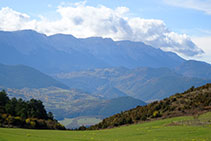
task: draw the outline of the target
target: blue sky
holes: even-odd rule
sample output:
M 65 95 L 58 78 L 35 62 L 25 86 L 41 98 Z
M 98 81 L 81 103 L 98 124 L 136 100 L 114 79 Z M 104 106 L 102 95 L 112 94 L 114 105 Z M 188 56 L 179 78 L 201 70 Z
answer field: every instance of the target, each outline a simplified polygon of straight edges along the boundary
M 96 7 L 99 12 L 108 8 L 112 10 L 110 14 L 118 17 L 118 13 L 117 7 L 124 7 L 126 8 L 121 16 L 124 19 L 137 17 L 143 19 L 148 19 L 159 20 L 164 23 L 160 25 L 158 21 L 150 21 L 146 22 L 151 26 L 155 23 L 155 28 L 150 28 L 150 30 L 158 28 L 163 28 L 159 31 L 153 31 L 153 36 L 155 36 L 154 32 L 159 33 L 165 30 L 165 32 L 169 34 L 168 36 L 171 36 L 171 45 L 175 46 L 179 44 L 179 40 L 183 39 L 185 43 L 181 45 L 181 48 L 173 48 L 167 47 L 166 42 L 164 43 L 160 41 L 159 47 L 168 50 L 178 53 L 182 56 L 188 58 L 195 58 L 209 62 L 211 62 L 211 47 L 209 46 L 211 38 L 211 0 L 159 0 L 149 0 L 145 1 L 137 0 L 86 0 L 85 6 Z M 31 18 L 18 21 L 20 22 L 31 19 L 30 24 L 26 23 L 28 28 L 28 25 L 34 25 L 29 28 L 38 29 L 38 31 L 48 34 L 47 32 L 49 29 L 44 28 L 45 26 L 43 24 L 45 20 L 49 22 L 48 24 L 56 24 L 49 21 L 56 21 L 62 17 L 63 21 L 65 20 L 65 16 L 69 17 L 68 12 L 74 9 L 67 9 L 66 7 L 70 7 L 75 3 L 80 2 L 77 0 L 36 0 L 31 1 L 27 0 L 0 0 L 0 9 L 7 7 L 12 10 L 5 10 L 9 16 L 9 11 L 14 13 L 14 11 L 22 14 L 26 14 Z M 97 36 L 110 37 L 111 34 L 106 34 L 102 31 L 99 31 L 98 27 L 94 27 L 94 29 L 98 28 L 97 32 L 103 33 L 97 35 L 95 30 L 89 28 L 86 33 L 90 33 L 90 36 Z M 65 32 L 61 31 L 63 33 L 67 33 L 72 34 L 77 37 L 86 37 L 83 33 L 83 35 L 69 29 Z M 5 30 L 15 30 L 20 28 L 12 26 L 7 28 L 4 24 L 0 29 Z M 81 27 L 90 26 L 88 23 L 94 24 L 90 21 L 83 19 L 82 15 L 78 15 L 79 19 L 80 20 L 88 22 Z M 127 21 L 132 27 L 133 30 L 137 28 L 138 25 L 134 25 L 133 20 Z M 124 33 L 121 33 L 121 36 L 115 37 L 111 36 L 111 38 L 116 39 L 127 39 L 127 37 L 122 35 Z M 158 41 L 158 39 L 149 42 L 148 38 L 147 39 L 142 41 L 148 43 L 151 45 L 155 45 L 154 41 Z M 192 46 L 188 49 L 182 52 L 187 45 L 192 45 L 192 41 L 197 46 Z M 133 38 L 130 39 L 139 41 L 137 38 L 143 37 L 135 34 Z M 123 27 L 118 28 L 119 24 L 117 25 L 112 25 L 112 29 L 114 27 L 121 31 Z M 61 23 L 53 26 L 55 29 L 60 28 Z M 14 25 L 18 23 L 13 21 L 8 21 L 2 18 L 5 23 L 10 22 L 14 22 Z M 49 31 L 52 33 L 56 33 L 61 30 L 54 31 Z M 204 55 L 201 54 L 200 49 L 204 50 Z M 34 21 L 32 20 L 37 20 L 37 24 L 32 24 Z M 106 26 L 101 26 L 101 28 L 111 28 Z M 88 10 L 89 8 L 84 8 L 83 6 L 82 10 Z M 101 4 L 105 8 L 99 8 Z M 177 41 L 173 42 L 173 36 Z M 175 35 L 169 33 L 174 31 Z M 189 37 L 184 36 L 182 37 L 183 33 Z M 40 17 L 44 17 L 41 22 Z M 195 50 L 191 53 L 186 53 L 192 51 L 190 50 Z M 78 11 L 79 7 L 74 11 Z M 62 7 L 59 11 L 58 7 Z M 142 34 L 142 31 L 138 31 Z M 188 39 L 191 38 L 191 41 Z M 121 19 L 117 22 L 121 21 Z M 71 23 L 69 27 L 72 25 Z M 25 29 L 26 27 L 22 28 Z M 120 34 L 119 32 L 116 33 Z
M 211 14 L 207 14 L 203 11 L 187 8 L 180 7 L 168 4 L 164 1 L 152 0 L 143 1 L 139 0 L 87 0 L 87 4 L 93 6 L 103 5 L 107 7 L 115 8 L 119 6 L 124 6 L 129 8 L 131 13 L 135 16 L 148 19 L 160 19 L 164 21 L 169 29 L 173 31 L 181 33 L 185 33 L 191 36 L 206 36 L 211 35 Z M 35 0 L 0 0 L 0 7 L 9 7 L 17 11 L 21 12 L 26 13 L 32 17 L 38 18 L 38 15 L 47 15 L 53 18 L 56 14 L 56 9 L 62 2 L 66 2 L 73 3 L 78 2 L 78 0 Z M 211 0 L 210 3 L 211 6 Z

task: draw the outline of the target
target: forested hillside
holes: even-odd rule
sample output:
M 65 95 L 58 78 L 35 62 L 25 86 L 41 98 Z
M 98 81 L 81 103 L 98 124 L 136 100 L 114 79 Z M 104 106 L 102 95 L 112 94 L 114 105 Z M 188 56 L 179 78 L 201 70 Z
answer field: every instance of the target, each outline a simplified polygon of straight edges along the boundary
M 179 116 L 190 115 L 194 115 L 196 116 L 204 112 L 211 111 L 211 85 L 210 83 L 203 86 L 196 88 L 192 87 L 186 91 L 182 93 L 178 93 L 160 101 L 156 101 L 145 106 L 139 106 L 133 109 L 123 112 L 114 115 L 105 119 L 100 123 L 96 125 L 90 127 L 89 129 L 99 129 L 110 128 L 119 126 L 127 124 L 139 123 L 140 122 L 166 118 Z
M 44 107 L 44 106 L 40 100 L 32 99 L 28 101 L 23 101 L 22 99 L 18 99 L 14 98 L 10 99 L 7 95 L 7 94 L 4 90 L 0 92 L 0 127 L 15 127 L 24 128 L 43 129 L 65 129 L 63 125 L 61 125 L 58 121 L 54 119 L 53 115 L 51 112 L 47 113 Z

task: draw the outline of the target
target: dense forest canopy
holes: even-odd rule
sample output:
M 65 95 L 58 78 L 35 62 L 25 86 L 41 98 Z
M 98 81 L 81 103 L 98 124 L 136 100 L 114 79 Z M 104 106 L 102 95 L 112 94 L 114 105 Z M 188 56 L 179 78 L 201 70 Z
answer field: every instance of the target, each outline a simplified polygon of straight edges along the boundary
M 61 129 L 65 129 L 64 127 L 55 120 L 52 113 L 50 112 L 47 113 L 43 104 L 42 101 L 34 99 L 28 100 L 30 101 L 25 101 L 21 99 L 12 98 L 12 99 L 9 98 L 5 90 L 0 91 L 0 126 L 5 127 L 17 127 L 32 128 Z

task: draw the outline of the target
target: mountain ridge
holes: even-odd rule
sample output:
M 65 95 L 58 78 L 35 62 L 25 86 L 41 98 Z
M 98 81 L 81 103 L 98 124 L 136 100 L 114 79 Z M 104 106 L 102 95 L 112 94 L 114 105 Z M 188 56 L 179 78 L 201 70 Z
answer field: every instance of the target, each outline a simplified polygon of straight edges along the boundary
M 0 64 L 0 85 L 1 87 L 16 88 L 22 88 L 26 87 L 33 88 L 42 88 L 46 87 L 55 86 L 63 88 L 67 88 L 69 87 L 65 85 L 51 77 L 31 67 L 24 65 L 8 65 Z
M 178 73 L 173 70 L 166 68 L 154 68 L 142 67 L 134 69 L 129 69 L 122 67 L 112 68 L 103 68 L 87 70 L 80 71 L 67 73 L 62 73 L 53 76 L 57 79 L 69 86 L 69 87 L 81 89 L 95 94 L 99 92 L 102 96 L 106 97 L 106 93 L 100 89 L 105 88 L 110 89 L 114 88 L 130 96 L 143 100 L 148 101 L 160 99 L 170 96 L 171 93 L 181 92 L 188 88 L 192 86 L 199 86 L 211 82 L 211 79 L 188 77 Z
M 174 69 L 176 72 L 188 77 L 196 77 L 206 79 L 211 79 L 211 64 L 209 64 L 205 62 L 193 60 L 190 60 L 186 61 L 181 64 L 175 68 Z
M 4 53 L 0 57 L 1 63 L 10 64 L 21 64 L 28 65 L 44 72 L 50 73 L 55 72 L 67 72 L 75 70 L 91 69 L 96 68 L 115 67 L 119 67 L 121 66 L 131 68 L 146 66 L 149 67 L 175 67 L 185 61 L 185 60 L 174 53 L 170 52 L 165 52 L 159 49 L 154 48 L 145 44 L 141 42 L 123 41 L 114 41 L 109 38 L 93 37 L 81 39 L 80 38 L 76 38 L 71 35 L 58 34 L 50 36 L 44 35 L 32 30 L 24 30 L 20 31 L 16 31 L 12 32 L 0 31 L 0 51 Z

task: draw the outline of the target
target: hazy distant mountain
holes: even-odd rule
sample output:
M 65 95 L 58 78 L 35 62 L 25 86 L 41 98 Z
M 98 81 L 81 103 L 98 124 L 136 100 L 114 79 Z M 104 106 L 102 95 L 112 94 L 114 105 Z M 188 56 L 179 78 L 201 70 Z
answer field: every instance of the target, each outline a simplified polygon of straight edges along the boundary
M 49 76 L 45 74 L 44 74 L 37 70 L 27 66 L 21 65 L 15 65 L 13 66 L 0 64 L 0 87 L 13 88 L 38 88 L 53 87 L 68 88 L 67 86 Z
M 86 52 L 79 52 L 75 50 L 74 50 L 70 53 L 71 52 L 60 51 L 52 46 L 51 40 L 46 35 L 38 33 L 34 31 L 30 30 L 23 30 L 25 31 L 5 32 L 0 32 L 0 50 L 1 54 L 0 59 L 0 63 L 9 64 L 22 64 L 30 66 L 42 71 L 43 72 L 55 72 L 75 70 L 88 68 L 103 67 L 108 66 L 100 60 L 89 54 L 86 54 Z M 63 44 L 59 45 L 60 46 Z
M 33 98 L 39 99 L 43 101 L 44 104 L 48 111 L 52 111 L 57 119 L 70 118 L 81 116 L 91 116 L 106 117 L 119 112 L 134 108 L 139 105 L 145 105 L 146 103 L 140 100 L 130 97 L 120 97 L 113 99 L 107 100 L 103 99 L 96 95 L 91 95 L 88 93 L 75 89 L 65 89 L 53 87 L 49 87 L 47 88 L 38 88 L 40 89 L 34 88 L 13 89 L 9 88 L 5 90 L 9 93 L 10 98 L 11 97 L 15 97 L 20 98 L 27 100 Z
M 146 103 L 140 100 L 127 96 L 123 97 L 120 97 L 105 101 L 104 105 L 103 103 L 98 113 L 98 115 L 104 115 L 102 116 L 106 117 L 110 115 L 112 115 L 112 113 L 116 113 L 127 110 L 132 109 L 129 107 L 134 107 L 134 108 L 138 106 L 138 105 L 142 106 L 147 104 Z
M 188 88 L 192 86 L 199 86 L 209 82 L 211 82 L 211 80 L 190 77 L 186 77 L 167 68 L 149 68 L 143 67 L 135 69 L 117 68 L 113 68 L 97 69 L 84 71 L 80 71 L 67 73 L 58 74 L 56 77 L 61 81 L 69 86 L 69 87 L 81 89 L 88 92 L 98 94 L 100 93 L 102 97 L 103 95 L 105 98 L 107 94 L 106 91 L 101 91 L 101 88 L 105 87 L 106 89 L 113 88 L 126 94 L 133 97 L 146 101 L 150 100 L 161 99 L 169 96 L 174 93 L 181 92 Z
M 92 93 L 98 95 L 106 99 L 110 99 L 115 98 L 127 96 L 128 95 L 118 89 L 114 87 L 107 85 L 106 86 L 98 87 L 96 91 Z
M 48 110 L 54 113 L 57 119 L 61 119 L 69 117 L 86 116 L 97 116 L 104 117 L 109 116 L 116 113 L 133 108 L 139 105 L 143 105 L 146 103 L 142 101 L 131 97 L 128 97 L 126 94 L 115 88 L 109 87 L 105 87 L 99 88 L 99 93 L 94 94 L 87 93 L 80 90 L 74 89 L 70 89 L 65 85 L 56 80 L 49 76 L 44 74 L 37 70 L 27 66 L 23 65 L 6 65 L 0 64 L 0 90 L 4 89 L 8 92 L 10 97 L 22 98 L 23 99 L 28 100 L 32 98 L 39 99 L 43 101 L 45 105 Z M 106 94 L 106 96 L 102 96 L 101 93 Z
M 199 61 L 191 60 L 187 61 L 186 61 L 177 67 L 176 66 L 175 71 L 188 77 L 195 77 L 207 79 L 211 79 L 211 65 L 207 63 Z
M 121 41 L 116 42 L 111 39 L 107 38 L 94 37 L 90 38 L 82 39 L 77 39 L 71 35 L 55 34 L 57 35 L 48 36 L 36 32 L 31 30 L 22 30 L 24 31 L 6 32 L 0 31 L 0 63 L 9 64 L 22 64 L 31 66 L 44 72 L 69 72 L 74 70 L 78 70 L 98 68 L 113 67 L 122 66 L 132 68 L 144 66 L 151 67 L 175 67 L 184 62 L 184 59 L 171 52 L 165 52 L 159 49 L 154 48 L 145 44 L 141 42 Z

